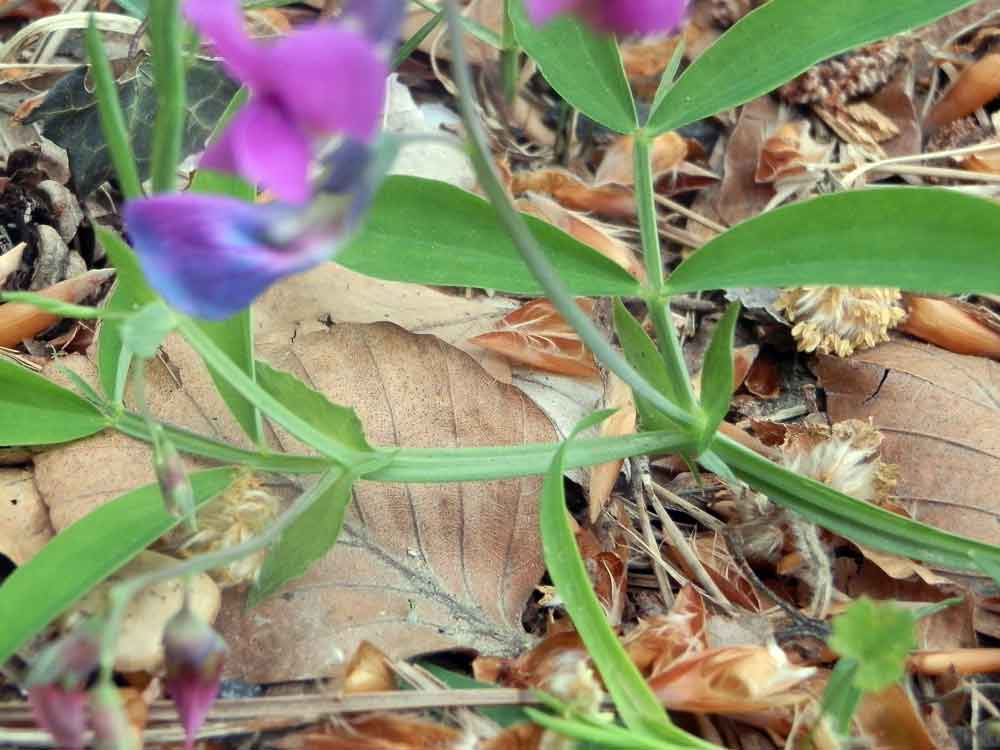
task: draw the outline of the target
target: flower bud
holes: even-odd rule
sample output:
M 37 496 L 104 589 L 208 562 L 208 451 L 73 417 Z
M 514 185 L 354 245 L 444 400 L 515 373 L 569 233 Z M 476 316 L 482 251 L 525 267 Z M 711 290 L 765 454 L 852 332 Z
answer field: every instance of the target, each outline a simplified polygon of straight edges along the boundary
M 98 665 L 100 646 L 98 625 L 91 620 L 52 644 L 39 655 L 28 676 L 28 698 L 36 723 L 53 737 L 57 746 L 65 750 L 80 750 L 84 746 L 86 693 L 87 680 Z
M 186 605 L 166 626 L 163 639 L 165 655 L 166 675 L 165 684 L 173 699 L 186 733 L 186 749 L 191 750 L 196 735 L 217 695 L 227 648 L 222 637 L 207 624 L 198 619 Z
M 110 684 L 101 682 L 91 693 L 92 724 L 94 732 L 94 745 L 97 750 L 141 750 L 142 745 L 138 730 L 129 719 L 117 688 Z
M 154 459 L 154 466 L 166 510 L 174 517 L 194 520 L 196 507 L 193 489 L 180 456 L 173 444 L 160 429 L 153 435 Z

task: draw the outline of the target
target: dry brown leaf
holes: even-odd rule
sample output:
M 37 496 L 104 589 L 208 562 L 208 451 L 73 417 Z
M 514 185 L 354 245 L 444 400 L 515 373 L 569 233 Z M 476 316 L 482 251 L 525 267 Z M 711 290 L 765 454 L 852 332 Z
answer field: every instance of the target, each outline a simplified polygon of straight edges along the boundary
M 781 378 L 778 361 L 769 352 L 765 351 L 759 354 L 751 365 L 743 383 L 749 392 L 761 399 L 770 400 L 778 398 L 781 394 Z
M 743 107 L 725 152 L 724 174 L 716 207 L 725 224 L 732 226 L 760 213 L 776 194 L 772 185 L 759 183 L 755 179 L 758 161 L 768 134 L 774 131 L 779 118 L 779 108 L 770 96 L 765 96 L 748 103 Z
M 953 354 L 929 345 L 899 339 L 844 359 L 821 355 L 816 362 L 821 384 L 826 390 L 829 415 L 834 421 L 871 418 L 884 436 L 882 458 L 899 466 L 899 483 L 895 493 L 916 519 L 942 529 L 990 543 L 1000 542 L 997 520 L 998 508 L 995 489 L 1000 481 L 1000 458 L 995 447 L 1000 444 L 1000 392 L 1000 365 L 988 359 Z
M 595 185 L 614 184 L 632 186 L 634 181 L 634 138 L 630 136 L 621 136 L 607 149 L 595 177 Z M 653 142 L 650 150 L 654 179 L 677 168 L 688 156 L 689 149 L 687 141 L 675 132 L 669 132 L 657 137 Z
M 655 36 L 621 41 L 620 45 L 623 64 L 627 75 L 638 96 L 644 99 L 652 99 L 660 83 L 664 70 L 671 59 L 680 37 L 678 34 L 671 36 Z
M 481 750 L 540 750 L 544 730 L 539 725 L 532 723 L 521 723 L 507 728 L 495 737 L 480 743 Z
M 46 330 L 61 320 L 61 316 L 53 315 L 27 303 L 8 303 L 0 305 L 0 347 L 15 347 L 26 339 L 30 339 Z M 73 304 L 79 303 L 95 294 L 100 288 L 115 275 L 112 269 L 91 270 L 81 275 L 60 282 L 37 292 L 42 296 Z
M 643 675 L 648 676 L 662 671 L 677 659 L 700 652 L 708 648 L 706 621 L 707 615 L 704 600 L 692 584 L 687 584 L 677 595 L 669 614 L 643 620 L 623 638 L 623 645 L 630 658 Z
M 855 715 L 855 723 L 872 750 L 938 750 L 938 746 L 932 740 L 913 700 L 898 683 L 879 693 L 865 693 Z
M 240 596 L 227 595 L 219 626 L 232 650 L 230 674 L 254 682 L 280 681 L 334 673 L 343 667 L 336 655 L 351 653 L 361 640 L 368 639 L 393 658 L 464 644 L 488 653 L 520 651 L 527 638 L 520 625 L 521 610 L 543 571 L 537 527 L 537 477 L 486 483 L 431 485 L 359 484 L 354 491 L 354 503 L 339 544 L 304 576 L 252 611 L 244 611 Z M 332 329 L 296 335 L 292 345 L 261 353 L 277 368 L 288 369 L 335 402 L 356 407 L 371 443 L 415 447 L 467 447 L 552 441 L 555 436 L 547 419 L 517 389 L 497 383 L 464 354 L 429 336 L 415 336 L 387 323 L 372 326 L 336 325 Z M 284 448 L 295 449 L 295 441 L 282 437 Z
M 601 424 L 600 433 L 603 437 L 621 436 L 634 434 L 637 426 L 637 413 L 631 388 L 611 372 L 608 377 L 608 383 L 605 398 L 605 407 L 617 410 Z M 595 466 L 590 469 L 589 500 L 589 516 L 591 523 L 595 523 L 607 503 L 620 472 L 623 461 L 619 460 Z
M 507 315 L 496 325 L 496 330 L 473 337 L 469 342 L 503 355 L 516 363 L 529 368 L 562 375 L 586 378 L 598 378 L 600 373 L 597 363 L 576 332 L 548 300 L 538 299 L 527 303 Z M 593 314 L 593 300 L 581 299 L 576 302 L 585 313 Z
M 511 177 L 510 189 L 515 194 L 532 192 L 546 194 L 565 207 L 572 210 L 588 212 L 615 219 L 631 218 L 635 216 L 635 201 L 631 188 L 617 184 L 591 185 L 567 170 L 556 168 L 545 168 L 539 170 L 514 172 Z
M 36 489 L 32 472 L 24 469 L 0 469 L 0 555 L 6 556 L 16 565 L 22 565 L 30 559 L 44 546 L 54 533 L 49 521 L 48 512 Z
M 908 668 L 918 673 L 928 675 L 945 675 L 953 673 L 963 675 L 985 674 L 1000 671 L 1000 649 L 980 648 L 969 648 L 944 651 L 920 651 L 912 653 L 908 658 Z

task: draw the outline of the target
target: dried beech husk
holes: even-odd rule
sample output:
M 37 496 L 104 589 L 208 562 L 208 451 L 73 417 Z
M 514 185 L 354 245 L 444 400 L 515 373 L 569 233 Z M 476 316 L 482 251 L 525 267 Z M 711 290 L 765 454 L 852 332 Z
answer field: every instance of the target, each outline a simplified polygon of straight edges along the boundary
M 45 312 L 34 306 L 26 303 L 7 303 L 0 306 L 0 346 L 15 347 L 24 340 L 33 338 L 61 320 L 60 316 Z M 114 276 L 114 269 L 102 269 L 88 272 L 39 291 L 40 295 L 72 304 L 77 304 L 90 297 L 98 291 L 102 285 Z
M 277 517 L 281 505 L 279 499 L 263 490 L 258 479 L 249 473 L 234 482 L 224 494 L 198 512 L 198 530 L 192 535 L 184 525 L 176 527 L 160 544 L 183 559 L 213 553 L 238 545 L 262 533 Z M 259 574 L 268 550 L 264 549 L 223 566 L 212 570 L 208 573 L 223 588 L 252 583 Z
M 1000 331 L 996 322 L 992 320 L 986 312 L 966 303 L 946 298 L 933 298 L 907 294 L 903 296 L 903 302 L 907 310 L 907 318 L 899 326 L 899 330 L 953 352 L 958 353 L 1000 359 Z
M 991 53 L 966 67 L 928 114 L 927 121 L 930 126 L 936 128 L 969 115 L 982 107 L 1000 94 L 1000 53 Z
M 782 311 L 793 325 L 792 332 L 801 351 L 835 354 L 842 357 L 850 356 L 856 349 L 870 348 L 889 339 L 888 332 L 899 324 L 906 314 L 900 302 L 901 294 L 898 289 L 882 288 L 812 286 L 791 288 L 783 291 L 775 305 L 776 310 Z
M 397 690 L 397 680 L 390 661 L 382 651 L 368 641 L 362 641 L 346 668 L 343 683 L 343 694 L 353 694 Z
M 595 185 L 616 184 L 632 186 L 634 182 L 634 138 L 630 136 L 620 136 L 606 151 L 595 177 Z M 650 151 L 654 179 L 677 168 L 688 156 L 689 148 L 687 141 L 675 132 L 669 132 L 659 136 L 653 141 Z

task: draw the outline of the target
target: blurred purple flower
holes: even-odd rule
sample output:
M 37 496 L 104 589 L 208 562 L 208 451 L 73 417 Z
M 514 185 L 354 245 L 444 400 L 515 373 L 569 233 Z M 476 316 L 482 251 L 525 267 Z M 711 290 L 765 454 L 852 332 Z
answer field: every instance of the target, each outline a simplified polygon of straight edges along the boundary
M 534 24 L 542 24 L 562 13 L 575 13 L 600 30 L 622 34 L 651 34 L 665 32 L 677 27 L 683 19 L 687 5 L 687 0 L 525 0 L 529 17 Z
M 270 190 L 287 203 L 304 203 L 310 196 L 308 177 L 312 136 L 339 133 L 360 141 L 371 141 L 377 130 L 383 106 L 388 69 L 385 49 L 395 38 L 403 7 L 402 0 L 352 0 L 341 23 L 316 25 L 293 33 L 273 43 L 256 43 L 245 34 L 239 0 L 186 0 L 185 15 L 202 34 L 211 39 L 227 70 L 248 87 L 252 95 L 215 144 L 210 145 L 200 162 L 203 167 L 238 173 Z
M 187 314 L 209 319 L 224 319 L 240 311 L 276 280 L 312 267 L 329 258 L 358 225 L 371 199 L 382 172 L 371 145 L 347 140 L 326 161 L 327 172 L 319 194 L 309 206 L 295 207 L 281 204 L 257 205 L 226 197 L 185 194 L 157 196 L 127 203 L 124 209 L 125 223 L 147 280 L 169 304 Z
M 78 750 L 83 747 L 86 724 L 85 710 L 87 681 L 98 665 L 100 646 L 99 625 L 90 620 L 46 648 L 35 661 L 28 676 L 28 698 L 36 723 L 51 734 L 58 747 L 66 750 Z
M 163 639 L 166 673 L 165 684 L 174 702 L 186 734 L 186 749 L 191 750 L 195 737 L 217 696 L 227 648 L 223 638 L 207 624 L 196 617 L 186 605 L 166 625 Z

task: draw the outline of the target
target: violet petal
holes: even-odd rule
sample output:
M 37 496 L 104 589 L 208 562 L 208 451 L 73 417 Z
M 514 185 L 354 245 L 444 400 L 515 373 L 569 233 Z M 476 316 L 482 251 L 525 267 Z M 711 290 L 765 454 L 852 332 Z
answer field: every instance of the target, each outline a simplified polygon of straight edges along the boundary
M 83 749 L 86 726 L 85 708 L 87 700 L 86 692 L 82 689 L 66 690 L 57 685 L 36 685 L 28 690 L 28 698 L 35 722 L 52 736 L 57 746 L 63 750 L 79 750 Z
M 604 0 L 597 11 L 600 26 L 609 31 L 625 35 L 630 34 L 653 34 L 669 31 L 677 27 L 683 20 L 686 10 L 686 0 Z
M 581 0 L 525 0 L 525 4 L 528 16 L 532 23 L 537 24 L 543 24 L 560 14 L 578 9 L 581 5 Z
M 342 5 L 342 19 L 346 22 L 356 21 L 361 27 L 363 32 L 373 44 L 384 46 L 392 45 L 397 41 L 405 14 L 406 1 L 402 0 L 347 0 Z
M 380 125 L 388 68 L 375 47 L 360 33 L 343 26 L 321 25 L 298 32 L 273 45 L 268 51 L 268 59 L 273 79 L 270 91 L 301 126 L 321 132 L 340 132 L 359 140 L 370 140 Z
M 239 0 L 187 0 L 184 5 L 184 15 L 195 28 L 214 43 L 216 51 L 223 59 L 223 64 L 235 77 L 256 89 L 267 80 L 266 60 L 262 56 L 260 47 L 245 33 L 243 16 Z
M 315 265 L 326 257 L 322 247 L 303 242 L 281 247 L 271 237 L 277 223 L 291 220 L 294 215 L 288 208 L 260 206 L 225 197 L 190 195 L 164 195 L 125 204 L 124 217 L 137 254 L 148 281 L 171 305 L 185 313 L 208 319 L 224 319 L 240 311 L 276 280 Z
M 220 139 L 206 151 L 200 163 L 204 167 L 221 171 L 236 172 L 274 192 L 282 200 L 291 203 L 302 203 L 310 197 L 309 172 L 311 151 L 308 139 L 270 98 L 254 97 L 236 115 Z

